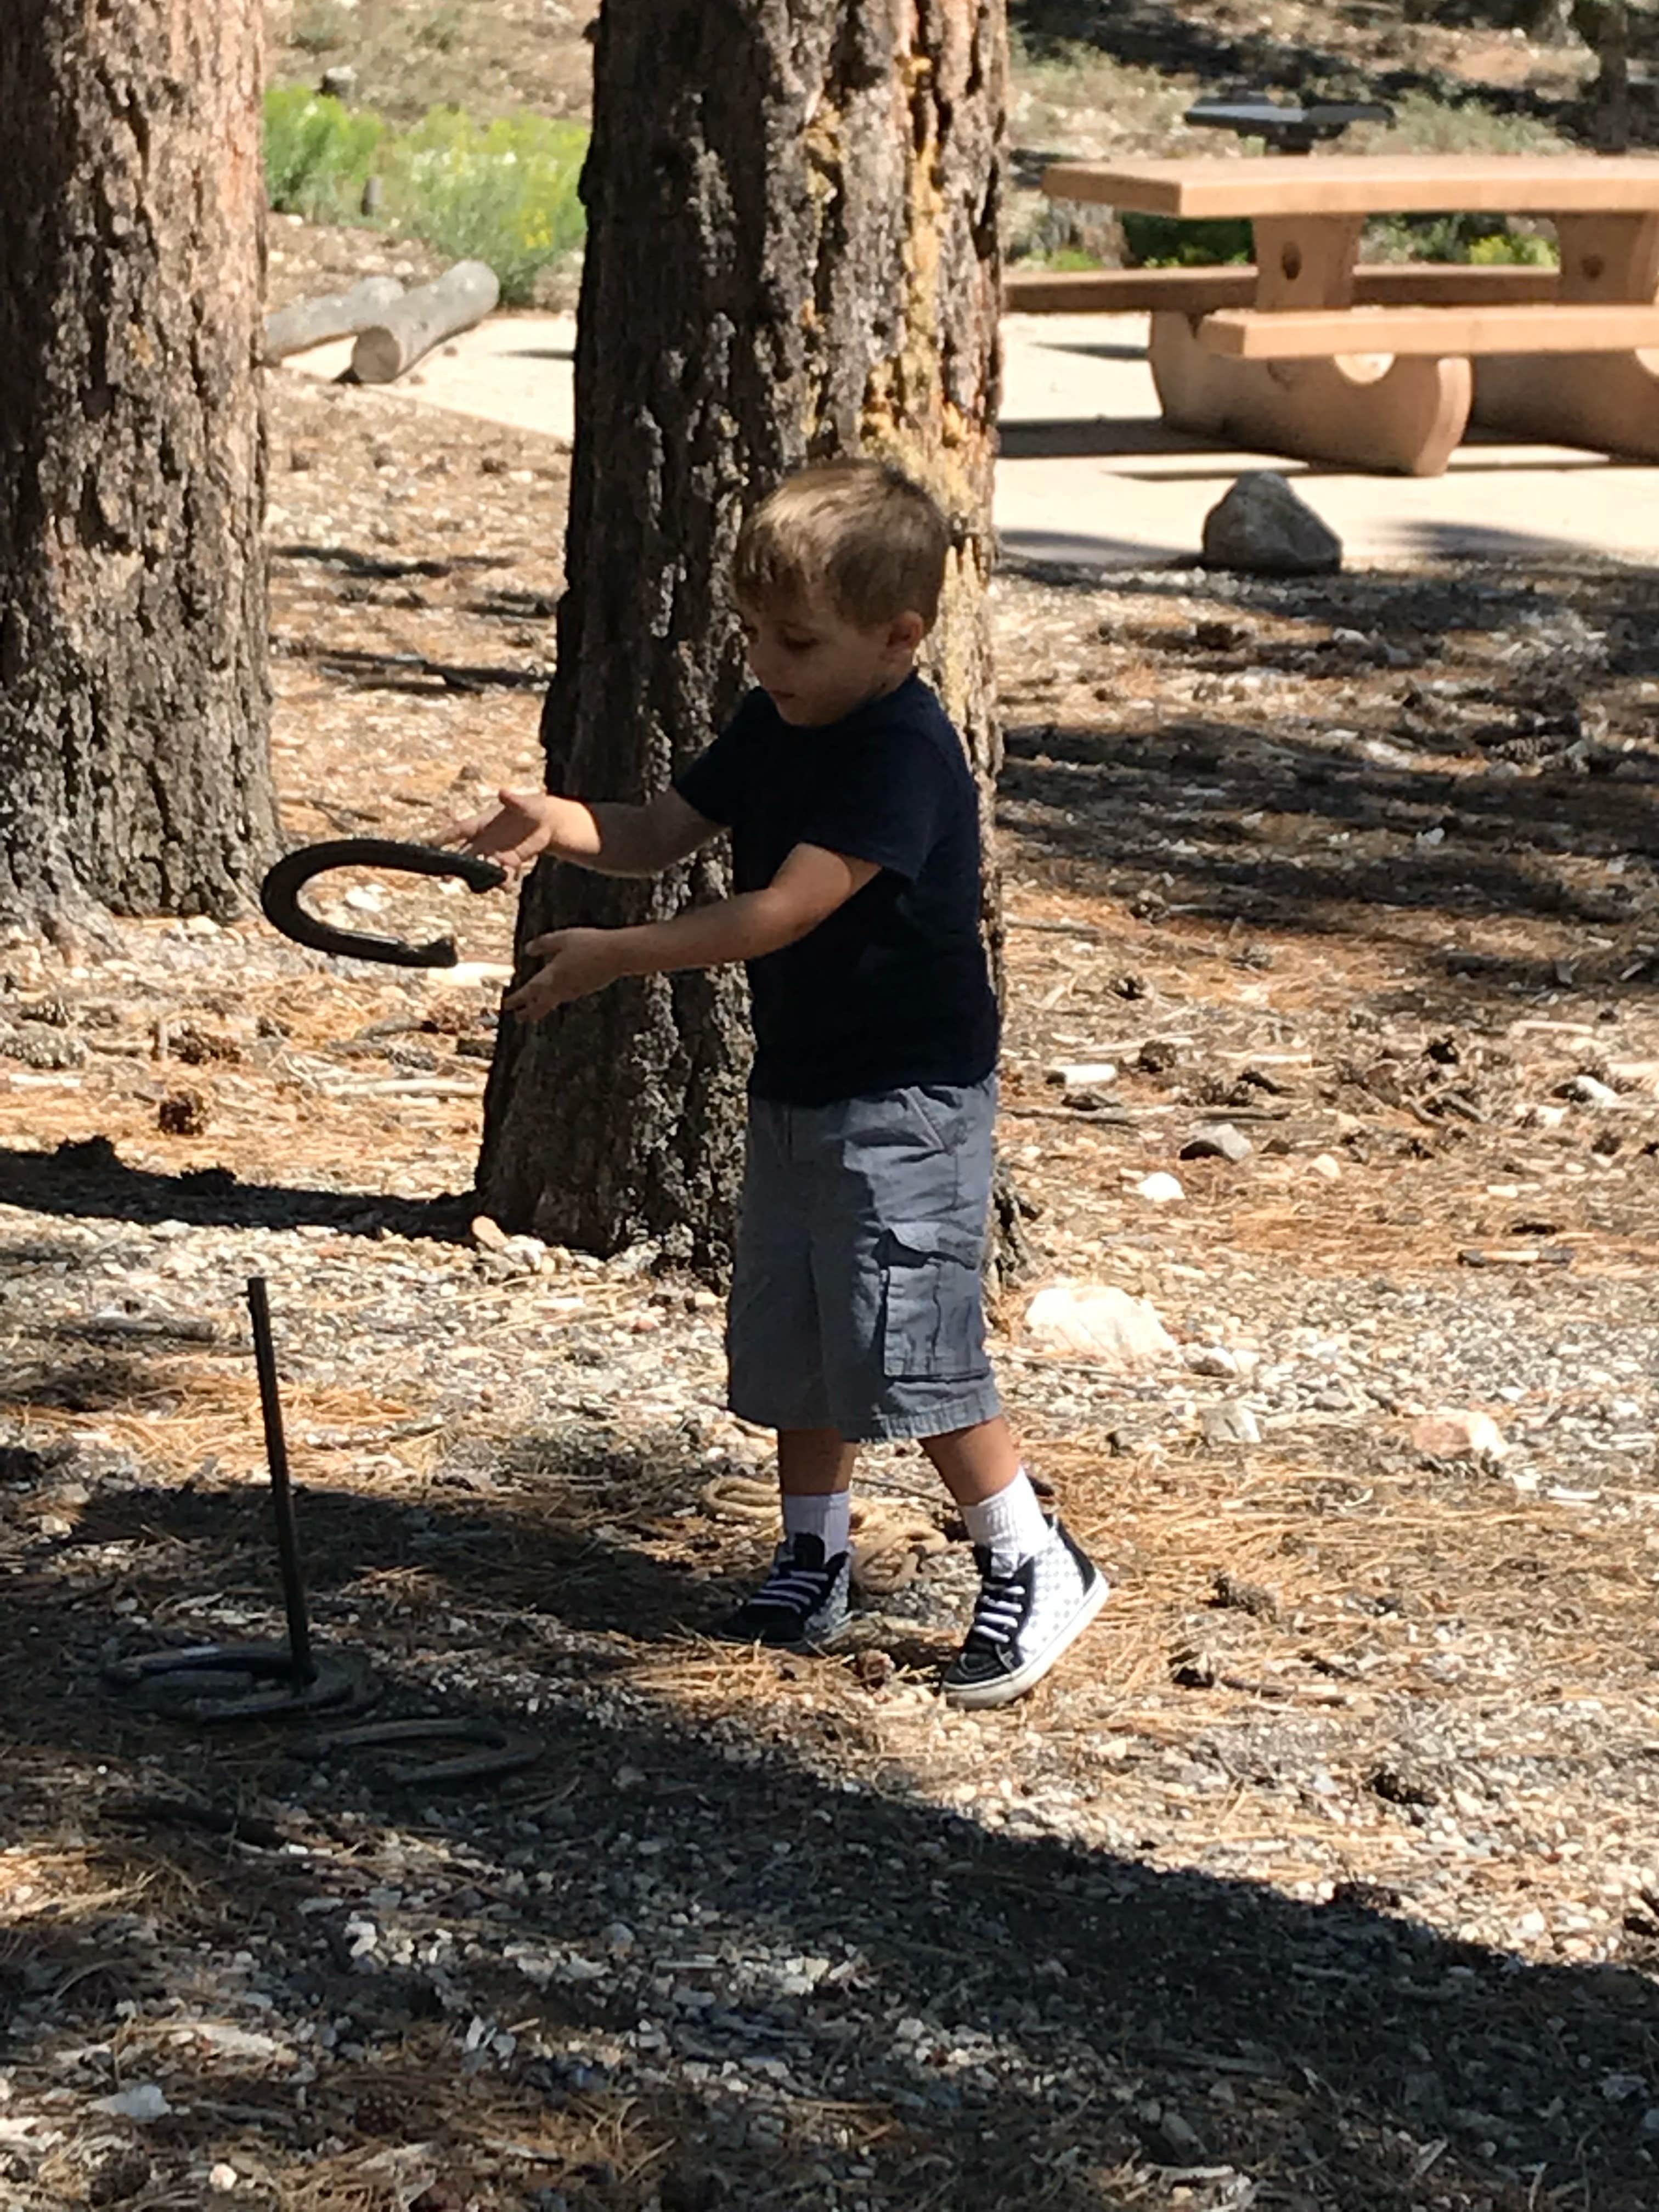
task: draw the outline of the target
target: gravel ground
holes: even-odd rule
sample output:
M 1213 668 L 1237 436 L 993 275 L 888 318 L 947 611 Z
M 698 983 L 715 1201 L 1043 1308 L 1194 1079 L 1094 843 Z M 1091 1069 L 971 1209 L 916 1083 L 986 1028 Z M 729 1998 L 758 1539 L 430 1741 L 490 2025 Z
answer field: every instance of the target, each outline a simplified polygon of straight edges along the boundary
M 945 2206 L 1647 2209 L 1659 2187 L 1659 1482 L 1651 1285 L 1659 1194 L 1658 672 L 1649 575 L 1448 570 L 1270 587 L 1186 574 L 1000 583 L 1011 1001 L 1003 1139 L 1029 1212 L 1031 1272 L 1003 1298 L 998 1356 L 1036 1467 L 1120 1585 L 1100 1625 L 1039 1695 L 1005 1715 L 951 1716 L 933 1693 L 973 1584 L 961 1542 L 927 1558 L 834 1661 L 726 1652 L 707 1633 L 764 1554 L 766 1532 L 726 1508 L 767 1447 L 720 1411 L 718 1304 L 644 1249 L 607 1261 L 476 1236 L 466 1195 L 509 912 L 505 902 L 342 886 L 355 926 L 454 932 L 466 963 L 448 981 L 324 963 L 247 924 L 117 924 L 106 939 L 0 953 L 0 1643 L 12 1681 L 0 1795 L 0 2203 L 301 2211 Z M 276 378 L 277 755 L 291 830 L 419 832 L 498 772 L 532 775 L 566 461 L 538 441 Z M 538 1764 L 483 1789 L 400 1784 L 398 1754 L 295 1747 L 293 1731 L 207 1728 L 100 1685 L 101 1664 L 164 1642 L 281 1633 L 242 1285 L 270 1281 L 318 1638 L 373 1666 L 383 1714 L 495 1719 L 539 1736 Z M 1174 1348 L 1139 1371 L 1052 1348 L 1027 1306 L 1060 1285 L 1109 1284 L 1152 1301 Z M 954 1532 L 917 1456 L 872 1454 L 864 1488 Z M 1182 1156 L 1218 1121 L 1249 1142 L 1240 1158 Z M 1443 1410 L 1496 1425 L 1439 1445 L 1419 1424 Z

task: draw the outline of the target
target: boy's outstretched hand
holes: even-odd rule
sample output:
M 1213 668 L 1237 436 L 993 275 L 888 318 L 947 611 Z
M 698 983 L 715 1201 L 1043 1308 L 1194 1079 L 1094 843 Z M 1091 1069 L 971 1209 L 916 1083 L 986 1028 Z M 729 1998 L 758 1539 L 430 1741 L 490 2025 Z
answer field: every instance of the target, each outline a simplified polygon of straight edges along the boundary
M 530 941 L 525 949 L 526 957 L 544 962 L 538 972 L 509 994 L 503 1002 L 505 1009 L 526 1022 L 541 1019 L 562 1006 L 601 990 L 628 972 L 617 945 L 618 931 L 578 927 L 552 933 Z
M 470 854 L 496 861 L 513 877 L 521 873 L 548 847 L 554 832 L 552 803 L 545 794 L 522 794 L 501 788 L 495 808 L 451 825 L 446 842 L 459 844 Z

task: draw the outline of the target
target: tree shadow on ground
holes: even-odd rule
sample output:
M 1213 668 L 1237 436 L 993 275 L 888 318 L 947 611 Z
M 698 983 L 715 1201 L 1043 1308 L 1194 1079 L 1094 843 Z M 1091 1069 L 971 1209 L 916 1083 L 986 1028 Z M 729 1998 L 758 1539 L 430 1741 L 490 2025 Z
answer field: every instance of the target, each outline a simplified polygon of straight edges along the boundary
M 424 1201 L 362 1191 L 242 1182 L 230 1169 L 216 1166 L 170 1174 L 129 1166 L 101 1136 L 59 1145 L 51 1152 L 0 1147 L 0 1203 L 54 1218 L 119 1220 L 144 1224 L 175 1220 L 191 1225 L 289 1230 L 307 1225 L 326 1226 L 343 1235 L 375 1236 L 383 1231 L 403 1237 L 458 1243 L 465 1238 L 471 1203 L 465 1194 Z
M 679 1701 L 657 1638 L 680 1577 L 623 1547 L 601 1552 L 583 1589 L 562 1536 L 519 1529 L 520 1565 L 541 1589 L 538 1617 L 483 1556 L 451 1555 L 442 1601 L 475 1606 L 468 1639 L 363 1627 L 398 1702 L 465 1706 L 468 1678 L 518 1705 L 533 1686 L 547 1753 L 542 1769 L 434 1814 L 341 1755 L 292 1761 L 269 1732 L 204 1746 L 191 1732 L 99 1695 L 108 1590 L 67 1577 L 62 1547 L 13 1568 L 0 1642 L 10 1681 L 11 1778 L 32 1788 L 70 1747 L 76 1776 L 161 1760 L 175 1786 L 301 1814 L 315 1856 L 251 1856 L 163 1830 L 149 1847 L 155 1864 L 187 1877 L 192 1979 L 250 1952 L 281 1984 L 270 2027 L 329 2020 L 360 2045 L 351 2094 L 419 2098 L 459 2077 L 477 2099 L 513 2090 L 531 2112 L 612 2101 L 659 2154 L 649 2183 L 664 2211 L 823 2206 L 841 2122 L 860 2122 L 857 2191 L 871 2205 L 1100 2212 L 1132 2204 L 1235 2212 L 1253 2203 L 1310 2212 L 1650 2210 L 1656 2186 L 1649 2092 L 1659 2059 L 1659 1989 L 1632 1966 L 1540 1966 L 1445 1937 L 1358 1884 L 1322 1905 L 1242 1881 L 1151 1864 L 1164 1839 L 1147 1836 L 1137 1857 L 947 1812 L 879 1751 L 880 1705 L 865 1728 L 833 1704 L 731 1701 L 724 1721 Z M 20 2075 L 60 2043 L 110 2031 L 116 2002 L 158 1989 L 154 1933 L 139 1942 L 130 1916 L 64 1917 L 44 1978 L 13 1992 L 9 2058 Z M 474 1901 L 432 1908 L 465 1940 L 437 1966 L 354 1954 L 350 1916 L 378 1881 L 373 1836 L 390 1819 L 465 1848 Z M 250 1501 L 134 1492 L 91 1501 L 76 1541 L 106 1547 L 141 1528 L 152 1533 L 121 1587 L 164 1611 L 182 1546 L 219 1591 L 246 1583 Z M 303 1506 L 330 1583 L 412 1556 L 401 1502 L 308 1493 Z M 558 2177 L 573 2212 L 642 2203 L 616 2171 Z M 204 2112 L 266 2100 L 270 2081 L 203 2077 Z M 344 2127 L 324 2069 L 297 2141 Z M 441 2060 L 429 2081 L 410 2078 L 409 2035 L 434 2021 Z M 1064 1705 L 962 1722 L 997 1742 Z M 599 1966 L 536 1982 L 518 1961 L 574 1955 Z M 451 1679 L 441 1695 L 395 1689 L 404 1662 Z M 467 2034 L 473 2021 L 518 2024 L 505 2058 Z M 97 1844 L 118 1805 L 76 1805 Z M 789 1977 L 806 1958 L 835 1966 L 809 1991 Z M 810 1679 L 816 1662 L 735 1658 Z M 39 1995 L 63 1984 L 76 1999 L 62 2020 Z M 211 2118 L 198 2112 L 179 2141 L 211 2140 Z M 604 1646 L 569 1634 L 602 1616 Z M 538 1618 L 565 1632 L 544 1648 Z
M 1009 0 L 1009 24 L 1030 60 L 1067 62 L 1079 47 L 1092 48 L 1118 62 L 1195 76 L 1206 91 L 1243 82 L 1253 88 L 1313 96 L 1346 90 L 1387 99 L 1419 92 L 1452 106 L 1476 103 L 1501 113 L 1534 117 L 1570 130 L 1579 118 L 1580 102 L 1542 94 L 1527 87 L 1466 81 L 1446 73 L 1362 62 L 1352 54 L 1283 40 L 1263 15 L 1257 30 L 1234 37 L 1216 24 L 1160 0 Z

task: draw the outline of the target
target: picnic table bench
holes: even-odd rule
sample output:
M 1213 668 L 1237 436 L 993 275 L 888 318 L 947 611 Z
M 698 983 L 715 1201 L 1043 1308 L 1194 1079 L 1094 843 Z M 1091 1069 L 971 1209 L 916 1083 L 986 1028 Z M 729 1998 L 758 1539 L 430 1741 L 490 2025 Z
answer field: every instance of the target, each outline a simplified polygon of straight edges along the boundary
M 1048 195 L 1182 218 L 1249 218 L 1255 243 L 1255 266 L 1012 276 L 1006 304 L 1035 312 L 1145 310 L 1152 313 L 1151 363 L 1164 418 L 1172 427 L 1341 465 L 1427 475 L 1441 473 L 1471 420 L 1510 435 L 1659 459 L 1659 160 L 1641 157 L 1294 156 L 1054 164 L 1043 178 Z M 1549 217 L 1559 239 L 1560 269 L 1358 263 L 1366 217 L 1388 212 L 1522 214 Z

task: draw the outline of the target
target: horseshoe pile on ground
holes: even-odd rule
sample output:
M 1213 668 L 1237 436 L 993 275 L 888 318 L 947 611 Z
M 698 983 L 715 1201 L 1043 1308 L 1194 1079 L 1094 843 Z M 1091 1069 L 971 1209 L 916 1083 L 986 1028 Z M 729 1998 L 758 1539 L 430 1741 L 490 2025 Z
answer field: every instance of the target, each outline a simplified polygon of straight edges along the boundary
M 855 1499 L 850 1514 L 854 1548 L 850 1577 L 855 1588 L 872 1595 L 889 1595 L 904 1589 L 915 1580 L 924 1559 L 947 1549 L 947 1540 L 931 1517 L 916 1504 Z M 711 1479 L 702 1492 L 704 1509 L 715 1517 L 748 1525 L 757 1532 L 775 1529 L 779 1519 L 778 1490 L 775 1482 L 728 1473 Z

